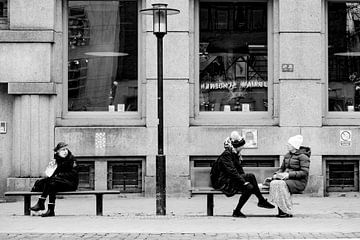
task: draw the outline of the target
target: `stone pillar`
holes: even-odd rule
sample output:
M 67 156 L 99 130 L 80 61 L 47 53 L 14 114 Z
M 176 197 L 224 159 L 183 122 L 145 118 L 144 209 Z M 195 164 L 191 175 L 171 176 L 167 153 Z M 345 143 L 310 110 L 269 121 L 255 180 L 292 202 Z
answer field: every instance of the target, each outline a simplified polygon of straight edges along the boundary
M 280 105 L 279 110 L 279 126 L 295 129 L 304 136 L 304 145 L 309 145 L 312 140 L 312 135 L 305 129 L 314 129 L 322 126 L 323 107 L 324 95 L 324 81 L 325 66 L 323 62 L 324 55 L 322 21 L 322 0 L 278 0 L 279 8 L 279 25 L 278 29 L 279 35 L 279 101 Z M 323 190 L 322 159 L 319 152 L 316 153 L 317 147 L 313 145 L 310 174 L 307 190 L 315 195 L 323 195 Z
M 14 112 L 13 131 L 13 175 L 16 177 L 37 177 L 42 175 L 48 161 L 53 157 L 54 137 L 55 114 L 54 101 L 54 97 L 41 95 L 16 95 L 15 98 L 13 112 Z
M 183 195 L 188 195 L 189 163 L 187 143 L 188 145 L 189 126 L 189 72 L 191 67 L 189 65 L 190 46 L 189 31 L 189 0 L 169 0 L 162 3 L 167 3 L 169 8 L 180 9 L 180 14 L 168 16 L 168 33 L 164 36 L 163 45 L 164 100 L 164 153 L 166 157 L 166 193 L 170 195 L 178 194 Z M 152 19 L 146 16 L 146 25 L 144 31 L 146 60 L 145 58 L 146 70 L 146 124 L 147 128 L 157 129 L 157 75 L 157 57 L 156 38 L 153 33 L 147 31 L 152 31 Z M 153 157 L 156 153 L 157 147 L 155 140 L 154 148 L 147 155 L 146 164 L 145 187 L 146 196 L 155 194 L 155 158 Z M 146 6 L 149 8 L 154 1 L 146 1 Z M 156 130 L 151 132 L 157 134 Z

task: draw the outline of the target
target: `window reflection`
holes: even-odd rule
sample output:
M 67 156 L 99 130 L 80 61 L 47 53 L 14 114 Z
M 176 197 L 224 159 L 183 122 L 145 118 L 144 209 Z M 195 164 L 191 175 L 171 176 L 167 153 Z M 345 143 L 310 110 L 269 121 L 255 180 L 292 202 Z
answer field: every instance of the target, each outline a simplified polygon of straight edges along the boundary
M 360 111 L 360 27 L 360 3 L 348 2 L 337 3 L 335 2 L 329 2 L 328 25 L 328 43 L 329 49 L 328 70 L 329 90 L 328 88 L 329 102 L 329 111 Z
M 68 34 L 68 111 L 137 111 L 138 86 L 137 71 L 137 2 L 133 0 L 123 1 L 69 1 Z
M 268 85 L 267 66 L 267 2 L 247 3 L 243 2 L 239 3 L 209 2 L 200 2 L 200 44 L 199 48 L 200 68 L 200 111 L 267 111 L 267 106 L 268 96 L 267 89 Z
M 0 0 L 0 29 L 5 29 L 9 26 L 7 26 L 8 22 L 8 1 L 6 0 Z

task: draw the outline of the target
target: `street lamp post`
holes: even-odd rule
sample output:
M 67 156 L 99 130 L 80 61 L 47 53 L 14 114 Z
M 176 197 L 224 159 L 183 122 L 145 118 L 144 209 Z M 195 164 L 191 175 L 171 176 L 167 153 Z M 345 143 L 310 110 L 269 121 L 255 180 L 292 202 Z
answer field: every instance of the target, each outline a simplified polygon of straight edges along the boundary
M 156 157 L 156 215 L 166 215 L 166 157 L 164 153 L 164 141 L 163 106 L 163 38 L 167 33 L 167 15 L 178 14 L 180 11 L 176 9 L 167 8 L 167 4 L 159 3 L 155 3 L 157 4 L 152 4 L 152 8 L 140 10 L 140 13 L 144 14 L 153 15 L 153 32 L 157 39 L 157 76 L 158 80 L 157 85 L 157 91 L 158 99 L 157 103 L 158 113 L 158 153 Z

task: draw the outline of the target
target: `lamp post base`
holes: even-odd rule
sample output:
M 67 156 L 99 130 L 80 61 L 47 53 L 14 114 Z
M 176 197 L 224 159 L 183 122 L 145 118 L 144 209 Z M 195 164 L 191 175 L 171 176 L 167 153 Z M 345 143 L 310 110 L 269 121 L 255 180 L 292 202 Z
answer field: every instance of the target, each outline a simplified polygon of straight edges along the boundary
M 157 155 L 156 158 L 156 214 L 159 215 L 166 215 L 166 156 L 164 155 Z

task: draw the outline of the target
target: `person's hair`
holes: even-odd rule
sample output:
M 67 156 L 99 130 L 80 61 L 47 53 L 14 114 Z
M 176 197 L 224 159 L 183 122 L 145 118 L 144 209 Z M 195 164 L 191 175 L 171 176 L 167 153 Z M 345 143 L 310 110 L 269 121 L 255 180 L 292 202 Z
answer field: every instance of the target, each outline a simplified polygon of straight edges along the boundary
M 234 140 L 233 139 L 232 144 L 234 148 L 240 147 L 244 145 L 245 145 L 246 141 L 242 138 L 241 140 Z

